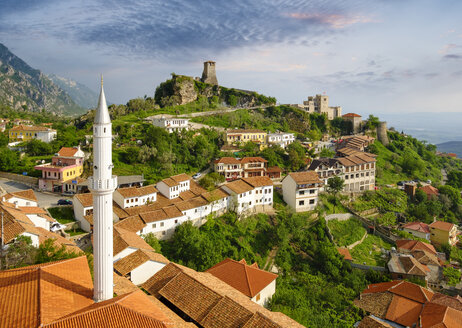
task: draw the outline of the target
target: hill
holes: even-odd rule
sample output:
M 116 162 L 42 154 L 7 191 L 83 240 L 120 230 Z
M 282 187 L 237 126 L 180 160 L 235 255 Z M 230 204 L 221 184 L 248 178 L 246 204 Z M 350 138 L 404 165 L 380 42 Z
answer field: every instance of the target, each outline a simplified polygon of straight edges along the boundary
M 439 144 L 436 145 L 438 150 L 442 152 L 450 153 L 454 153 L 457 154 L 458 158 L 462 158 L 462 141 L 451 141 L 447 142 Z
M 79 114 L 85 111 L 84 109 L 75 103 L 72 99 L 65 91 L 55 84 L 45 75 L 39 70 L 33 68 L 21 59 L 9 51 L 7 47 L 0 43 L 0 105 L 6 105 L 16 110 L 33 111 L 35 112 L 44 110 L 50 112 L 60 114 Z
M 94 108 L 98 101 L 98 94 L 86 86 L 78 82 L 52 74 L 48 76 L 53 82 L 67 93 L 73 100 L 77 104 L 85 109 Z

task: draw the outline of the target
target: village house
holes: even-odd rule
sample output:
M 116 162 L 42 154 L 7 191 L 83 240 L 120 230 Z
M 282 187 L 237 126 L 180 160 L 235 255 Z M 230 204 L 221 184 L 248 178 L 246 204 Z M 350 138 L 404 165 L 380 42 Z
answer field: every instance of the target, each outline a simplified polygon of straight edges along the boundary
M 183 174 L 176 175 L 165 179 L 161 181 L 156 184 L 157 190 L 169 199 L 173 199 L 179 197 L 180 193 L 190 190 L 190 181 L 191 177 L 183 173 Z
M 245 157 L 241 159 L 237 159 L 233 157 L 223 157 L 214 161 L 214 171 L 224 176 L 227 182 L 242 178 L 263 176 L 267 176 L 271 179 L 280 179 L 282 170 L 277 167 L 267 167 L 267 161 L 261 157 Z
M 153 118 L 151 123 L 155 126 L 162 128 L 166 130 L 170 133 L 174 132 L 187 131 L 189 128 L 189 119 L 178 118 L 172 117 L 168 117 L 161 116 L 163 117 Z
M 435 221 L 429 225 L 430 229 L 430 239 L 433 244 L 440 245 L 448 244 L 452 246 L 456 245 L 458 241 L 457 237 L 458 233 L 458 230 L 456 225 L 452 223 L 440 221 Z
M 419 238 L 428 239 L 426 240 L 430 241 L 430 229 L 428 225 L 428 224 L 420 222 L 410 222 L 402 226 L 402 230 L 411 234 Z
M 290 144 L 294 142 L 295 140 L 295 136 L 293 133 L 281 132 L 277 132 L 275 133 L 268 133 L 267 137 L 267 141 L 268 145 L 277 145 L 284 149 Z
M 51 163 L 42 164 L 34 167 L 37 170 L 42 171 L 42 176 L 39 180 L 39 189 L 48 191 L 69 192 L 75 193 L 77 182 L 77 178 L 83 174 L 84 152 L 79 147 L 63 147 L 53 157 Z
M 413 256 L 409 254 L 391 254 L 391 257 L 387 264 L 388 269 L 391 275 L 392 279 L 404 279 L 419 280 L 426 284 L 427 284 L 427 276 L 430 272 L 430 269 L 426 266 L 420 263 Z
M 34 192 L 32 189 L 27 189 L 27 190 L 12 192 L 6 194 L 2 196 L 2 200 L 15 205 L 20 206 L 30 206 L 37 207 L 38 205 L 38 201 Z
M 335 176 L 342 176 L 344 168 L 338 160 L 334 158 L 321 158 L 313 160 L 308 168 L 309 171 L 313 171 L 318 174 L 319 180 L 320 178 L 325 186 L 328 180 L 329 179 Z
M 41 126 L 31 126 L 19 125 L 15 126 L 9 130 L 9 142 L 22 142 L 29 141 L 33 139 L 37 139 L 44 142 L 48 143 L 56 139 L 57 134 L 56 130 Z
M 319 191 L 323 184 L 323 181 L 321 181 L 315 171 L 308 171 L 304 172 L 293 172 L 288 174 L 282 181 L 283 199 L 289 206 L 297 212 L 309 211 L 314 210 L 318 203 L 318 199 Z
M 375 184 L 376 159 L 365 154 L 351 155 L 353 156 L 343 157 L 337 158 L 338 162 L 343 166 L 343 178 L 345 181 L 344 192 L 357 192 L 369 190 L 374 190 Z
M 228 258 L 208 269 L 209 270 L 204 271 L 211 274 L 222 281 L 241 292 L 254 302 L 262 306 L 266 306 L 276 291 L 276 281 L 277 275 L 263 270 L 259 269 L 257 263 L 255 263 L 248 265 L 244 259 L 237 261 Z
M 362 118 L 360 115 L 353 113 L 348 113 L 342 116 L 342 117 L 344 121 L 346 121 L 351 122 L 353 130 L 353 133 L 357 133 L 360 131 L 362 123 Z
M 405 281 L 391 281 L 389 282 L 371 284 L 361 293 L 359 299 L 355 300 L 354 304 L 371 315 L 380 325 L 361 327 L 388 327 L 384 324 L 388 324 L 393 327 L 458 327 L 462 313 L 462 302 L 460 297 L 453 297 L 436 292 L 418 285 Z
M 155 202 L 157 199 L 157 194 L 158 190 L 152 185 L 140 187 L 134 187 L 118 188 L 113 194 L 113 199 L 120 207 L 124 209 L 129 207 L 145 205 L 149 202 Z
M 235 145 L 237 146 L 245 144 L 250 141 L 255 143 L 259 145 L 261 151 L 262 150 L 267 147 L 267 134 L 265 131 L 258 129 L 234 129 L 226 131 L 226 143 L 229 145 Z

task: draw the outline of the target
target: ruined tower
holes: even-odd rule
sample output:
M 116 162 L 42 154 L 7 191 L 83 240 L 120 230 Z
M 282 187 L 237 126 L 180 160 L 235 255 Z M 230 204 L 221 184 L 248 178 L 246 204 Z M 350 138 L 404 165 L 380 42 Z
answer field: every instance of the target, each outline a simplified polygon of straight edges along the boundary
M 389 143 L 389 141 L 387 133 L 387 123 L 385 122 L 379 122 L 379 124 L 377 127 L 377 137 L 378 139 L 383 145 L 387 146 Z
M 215 64 L 217 64 L 213 61 L 208 61 L 204 62 L 204 67 L 201 80 L 202 82 L 210 84 L 218 85 L 218 83 L 216 75 Z

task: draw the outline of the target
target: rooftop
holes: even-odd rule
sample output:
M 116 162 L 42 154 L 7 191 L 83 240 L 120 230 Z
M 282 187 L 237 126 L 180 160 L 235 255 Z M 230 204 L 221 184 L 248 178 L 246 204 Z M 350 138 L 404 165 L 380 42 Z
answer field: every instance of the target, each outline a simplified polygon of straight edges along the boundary
M 453 229 L 454 225 L 453 223 L 441 221 L 435 221 L 428 226 L 431 228 L 432 228 L 445 231 L 450 231 Z
M 321 184 L 322 182 L 319 178 L 317 173 L 314 171 L 306 171 L 304 172 L 292 172 L 288 174 L 297 184 L 314 184 L 316 183 Z
M 424 233 L 430 233 L 430 230 L 428 224 L 420 222 L 411 222 L 401 226 L 406 229 L 407 229 Z

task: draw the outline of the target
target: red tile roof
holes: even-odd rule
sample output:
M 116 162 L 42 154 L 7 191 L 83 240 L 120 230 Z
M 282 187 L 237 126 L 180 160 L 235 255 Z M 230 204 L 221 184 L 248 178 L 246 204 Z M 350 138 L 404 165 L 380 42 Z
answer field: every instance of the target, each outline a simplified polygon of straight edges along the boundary
M 3 196 L 7 200 L 13 197 L 15 197 L 33 201 L 38 202 L 38 201 L 33 190 L 32 189 L 28 189 L 28 190 L 14 192 L 8 193 L 7 194 Z
M 415 231 L 426 233 L 430 233 L 430 230 L 428 224 L 420 222 L 411 222 L 404 225 L 403 224 L 403 228 L 404 228 Z
M 249 297 L 252 298 L 277 278 L 277 275 L 260 269 L 258 267 L 247 265 L 245 260 L 237 261 L 228 258 L 212 267 L 206 271 L 238 290 Z
M 341 117 L 360 117 L 362 116 L 354 113 L 346 113 L 348 114 L 345 114 Z
M 431 253 L 432 254 L 436 255 L 436 250 L 433 245 L 419 241 L 413 240 L 398 240 L 397 239 L 396 244 L 398 250 L 402 249 L 403 250 L 413 251 L 418 250 L 423 250 Z
M 338 252 L 343 256 L 345 260 L 350 260 L 352 261 L 353 259 L 348 249 L 347 248 L 343 248 L 337 247 Z
M 63 147 L 58 151 L 58 155 L 64 157 L 72 157 L 79 151 L 78 147 Z
M 220 163 L 227 164 L 241 164 L 240 160 L 237 159 L 233 157 L 223 157 L 215 161 L 216 164 Z
M 426 186 L 420 187 L 419 189 L 423 191 L 428 196 L 437 196 L 439 193 L 438 189 L 430 185 L 428 185 Z
M 450 231 L 453 229 L 454 225 L 454 224 L 448 222 L 440 221 L 435 221 L 428 226 L 431 228 L 432 228 L 445 231 Z
M 307 171 L 303 172 L 292 172 L 288 174 L 297 184 L 313 184 L 318 183 L 316 184 L 321 184 L 322 182 L 319 178 L 318 174 L 314 171 Z

